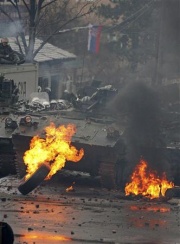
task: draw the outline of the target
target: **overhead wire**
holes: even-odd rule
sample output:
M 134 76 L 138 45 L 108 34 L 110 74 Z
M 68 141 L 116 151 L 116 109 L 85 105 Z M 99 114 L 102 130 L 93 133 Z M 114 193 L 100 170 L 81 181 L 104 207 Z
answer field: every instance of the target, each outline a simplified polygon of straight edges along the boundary
M 102 29 L 102 32 L 107 32 L 111 30 L 115 29 L 119 27 L 118 31 L 121 31 L 127 29 L 135 22 L 146 13 L 152 9 L 154 1 L 152 0 L 151 0 L 149 4 L 145 4 L 147 5 L 139 9 L 134 13 L 122 22 L 117 24 L 113 26 Z M 92 26 L 94 26 L 90 24 L 86 26 L 75 27 L 67 29 L 65 29 L 55 34 L 57 35 L 63 33 L 74 31 L 84 30 L 85 29 L 89 29 L 91 25 Z M 126 33 L 120 33 L 126 35 L 128 34 Z M 77 43 L 84 43 L 84 41 L 80 42 Z M 106 27 L 105 25 L 104 27 Z
M 117 27 L 122 26 L 124 27 L 123 25 L 125 24 L 125 27 L 138 19 L 140 17 L 150 9 L 149 7 L 150 7 L 152 3 L 155 3 L 153 2 L 155 1 L 151 0 L 149 4 L 146 4 L 146 6 L 144 6 L 138 10 L 133 14 L 122 22 L 117 24 L 113 26 L 108 27 L 105 31 L 112 30 L 110 29 L 115 29 Z M 67 32 L 73 31 L 77 31 L 83 29 L 88 29 L 92 26 L 95 26 L 91 24 L 89 24 L 86 26 L 73 27 L 71 28 L 58 31 L 55 35 L 56 35 Z M 137 19 L 133 19 L 133 17 L 134 17 L 139 13 L 141 13 L 135 18 Z M 127 22 L 130 20 L 132 19 L 132 21 L 131 22 Z M 143 11 L 142 13 L 140 12 Z M 105 25 L 104 27 L 106 27 Z
M 133 23 L 138 19 L 144 14 L 151 9 L 149 8 L 152 7 L 154 2 L 155 1 L 151 0 L 150 3 L 145 6 L 144 6 L 138 10 L 129 17 L 122 22 L 118 24 L 114 25 L 116 26 L 108 27 L 110 28 L 106 29 L 106 32 L 108 29 L 108 31 L 122 26 L 122 30 L 123 29 L 127 26 Z

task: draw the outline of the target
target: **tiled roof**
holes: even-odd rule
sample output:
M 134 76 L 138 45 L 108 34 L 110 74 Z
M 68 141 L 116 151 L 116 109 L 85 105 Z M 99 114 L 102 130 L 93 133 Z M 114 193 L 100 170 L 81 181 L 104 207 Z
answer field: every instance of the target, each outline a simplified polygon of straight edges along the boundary
M 36 56 L 34 59 L 37 63 L 42 62 L 56 60 L 63 60 L 65 61 L 69 59 L 75 59 L 76 57 L 77 56 L 69 52 L 57 47 L 52 45 L 53 44 L 47 43 L 46 43 Z M 18 52 L 19 52 L 19 49 L 17 44 L 16 41 L 15 37 L 8 37 L 10 46 L 12 47 L 12 49 Z M 41 45 L 42 41 L 42 40 L 36 38 L 35 43 L 35 50 Z

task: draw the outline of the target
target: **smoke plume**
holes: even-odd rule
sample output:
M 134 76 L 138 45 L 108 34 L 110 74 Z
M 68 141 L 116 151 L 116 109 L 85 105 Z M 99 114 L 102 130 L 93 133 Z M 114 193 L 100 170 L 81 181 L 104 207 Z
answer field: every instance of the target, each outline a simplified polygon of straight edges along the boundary
M 10 37 L 16 36 L 20 33 L 23 32 L 23 28 L 20 22 L 21 21 L 13 21 L 15 22 L 7 23 L 9 24 L 5 26 L 5 28 L 2 28 L 1 33 L 1 37 L 7 37 L 5 36 Z M 2 26 L 3 27 L 3 23 Z
M 158 97 L 155 91 L 151 88 L 141 82 L 137 82 L 129 85 L 120 92 L 117 98 L 114 103 L 115 111 L 119 114 L 123 114 L 124 118 L 126 118 L 126 127 L 124 137 L 127 149 L 127 158 L 129 166 L 129 171 L 133 170 L 134 166 L 138 163 L 141 157 L 148 161 L 148 165 L 154 170 L 156 170 L 162 173 L 162 172 L 168 170 L 164 168 L 166 168 L 165 157 L 163 157 L 163 153 L 158 148 L 159 148 L 165 145 L 161 137 L 161 114 Z

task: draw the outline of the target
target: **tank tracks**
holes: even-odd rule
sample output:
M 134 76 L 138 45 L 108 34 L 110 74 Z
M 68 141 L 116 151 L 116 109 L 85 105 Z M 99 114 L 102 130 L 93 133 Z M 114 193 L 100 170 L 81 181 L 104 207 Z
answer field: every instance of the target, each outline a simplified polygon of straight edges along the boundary
M 24 164 L 22 155 L 24 155 L 18 151 L 17 151 L 15 147 L 12 148 L 14 149 L 10 151 L 5 153 L 1 152 L 0 153 L 0 177 L 4 177 L 10 175 L 17 175 L 18 178 L 22 178 L 25 175 L 26 171 L 26 167 Z
M 125 183 L 125 161 L 123 160 L 115 162 L 101 162 L 99 169 L 100 182 L 102 187 L 110 190 L 111 189 L 117 189 L 123 191 L 124 191 Z
M 13 150 L 16 152 L 15 157 L 15 165 L 17 176 L 20 180 L 21 179 L 26 175 L 26 166 L 23 159 L 24 153 L 27 149 L 29 144 L 29 141 L 22 139 L 18 134 L 14 134 L 12 138 L 13 146 Z
M 16 170 L 17 177 L 20 179 L 24 177 L 26 173 L 26 167 L 23 161 L 23 153 L 22 153 L 14 147 L 14 149 L 16 152 L 15 158 L 14 161 L 15 166 Z
M 116 164 L 112 162 L 101 162 L 100 165 L 99 169 L 100 181 L 102 187 L 105 188 L 109 189 L 109 190 L 117 188 L 116 187 L 116 179 L 115 166 Z
M 16 175 L 16 169 L 14 164 L 15 158 L 15 154 L 11 153 L 5 154 L 1 153 L 3 154 L 0 154 L 0 177 L 4 177 L 10 174 L 14 175 L 15 173 Z

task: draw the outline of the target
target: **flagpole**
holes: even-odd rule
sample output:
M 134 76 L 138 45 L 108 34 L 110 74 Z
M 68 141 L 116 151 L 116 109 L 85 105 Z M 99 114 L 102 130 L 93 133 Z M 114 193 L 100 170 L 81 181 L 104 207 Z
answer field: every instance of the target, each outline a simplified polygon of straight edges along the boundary
M 88 41 L 87 50 L 93 53 L 97 54 L 99 51 L 100 37 L 102 29 L 102 26 L 100 25 L 95 25 L 89 24 L 88 27 Z M 84 74 L 85 60 L 86 49 L 84 49 L 83 60 L 82 68 L 81 79 L 81 84 L 83 79 Z
M 84 69 L 85 61 L 86 47 L 85 45 L 84 49 L 83 56 L 82 68 L 81 77 L 81 84 L 83 79 L 84 73 Z

